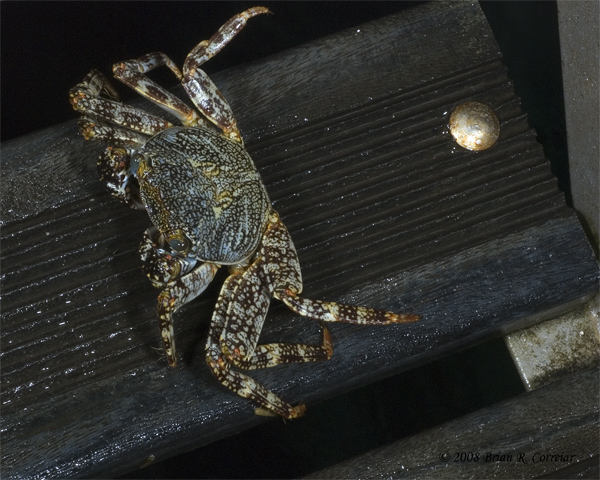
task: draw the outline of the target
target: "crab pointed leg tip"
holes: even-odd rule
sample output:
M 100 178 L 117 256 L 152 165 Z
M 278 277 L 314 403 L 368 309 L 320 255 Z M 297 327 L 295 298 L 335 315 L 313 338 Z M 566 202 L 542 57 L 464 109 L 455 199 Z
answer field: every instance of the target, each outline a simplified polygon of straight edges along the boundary
M 292 408 L 288 416 L 283 416 L 288 419 L 292 419 L 297 418 L 303 416 L 306 410 L 305 404 L 301 403 L 296 406 Z M 265 407 L 258 407 L 254 410 L 255 415 L 264 416 L 275 417 L 279 416 L 277 413 L 270 409 Z
M 254 411 L 255 415 L 262 416 L 274 417 L 278 416 L 276 413 L 269 409 L 264 407 L 256 407 Z
M 246 11 L 247 17 L 250 18 L 257 15 L 262 14 L 273 14 L 273 13 L 269 8 L 260 6 L 258 7 L 254 7 L 247 10 Z
M 391 323 L 412 323 L 416 322 L 420 320 L 420 316 L 416 315 L 408 314 L 391 314 L 390 319 Z
M 291 415 L 290 414 L 290 418 L 297 418 L 302 416 L 305 414 L 306 408 L 305 404 L 301 403 L 294 407 L 293 406 L 293 411 Z

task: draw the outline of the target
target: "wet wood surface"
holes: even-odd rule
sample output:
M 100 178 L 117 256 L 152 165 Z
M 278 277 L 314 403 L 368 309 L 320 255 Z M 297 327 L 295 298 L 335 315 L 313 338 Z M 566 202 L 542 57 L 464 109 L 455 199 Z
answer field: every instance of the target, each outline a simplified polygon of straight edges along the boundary
M 312 474 L 306 478 L 328 479 L 385 478 L 411 479 L 452 478 L 599 478 L 598 402 L 599 371 L 597 367 L 575 373 L 545 386 L 410 437 Z
M 563 309 L 596 291 L 597 267 L 574 213 L 567 208 L 508 79 L 497 48 L 478 5 L 451 2 L 423 5 L 257 62 L 212 76 L 229 101 L 275 206 L 294 238 L 303 269 L 306 296 L 420 314 L 423 320 L 415 325 L 378 327 L 332 326 L 335 356 L 327 363 L 284 366 L 251 374 L 290 401 L 311 403 L 363 385 Z M 1 196 L 2 218 L 2 469 L 9 477 L 50 478 L 114 476 L 129 471 L 152 456 L 159 460 L 235 433 L 267 420 L 253 415 L 254 405 L 219 386 L 205 365 L 203 350 L 207 327 L 223 275 L 199 299 L 176 313 L 176 334 L 182 361 L 178 369 L 168 369 L 160 353 L 154 290 L 140 270 L 137 248 L 149 218 L 112 201 L 96 177 L 95 158 L 104 146 L 82 140 L 73 121 L 3 144 Z M 451 108 L 470 98 L 490 104 L 501 120 L 499 144 L 485 152 L 472 153 L 455 146 L 446 129 Z M 317 325 L 273 304 L 263 334 L 264 341 L 313 342 L 318 338 Z

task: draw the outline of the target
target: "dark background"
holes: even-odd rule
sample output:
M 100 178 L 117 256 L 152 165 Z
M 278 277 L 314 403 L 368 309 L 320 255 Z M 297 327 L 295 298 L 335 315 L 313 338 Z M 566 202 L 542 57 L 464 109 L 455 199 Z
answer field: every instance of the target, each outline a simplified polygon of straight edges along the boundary
M 77 118 L 68 102 L 68 91 L 93 67 L 108 73 L 115 62 L 159 50 L 169 55 L 179 66 L 194 45 L 212 34 L 229 17 L 253 5 L 267 5 L 275 15 L 258 17 L 221 53 L 205 65 L 208 74 L 261 58 L 320 37 L 417 5 L 413 2 L 11 2 L 1 1 L 1 135 L 3 141 Z M 520 393 L 523 389 L 502 340 L 495 340 L 310 408 L 310 414 L 300 421 L 284 423 L 276 419 L 248 431 L 131 474 L 144 478 L 288 478 L 300 476 Z M 567 156 L 556 2 L 482 2 L 482 6 L 504 55 L 511 79 L 556 175 L 569 202 Z M 175 84 L 171 73 L 158 71 L 152 76 L 166 86 Z M 126 101 L 136 95 L 119 84 L 118 89 Z
M 139 57 L 153 51 L 163 51 L 180 66 L 193 46 L 213 33 L 227 19 L 251 6 L 266 5 L 275 13 L 271 16 L 259 16 L 222 52 L 207 63 L 205 69 L 209 74 L 282 51 L 328 34 L 415 6 L 420 2 L 379 1 L 279 2 L 155 2 L 135 1 L 113 2 L 54 2 L 1 1 L 1 24 L 1 142 L 77 117 L 68 103 L 68 90 L 82 79 L 91 68 L 98 68 L 109 75 L 113 62 Z M 529 117 L 569 203 L 570 198 L 556 1 L 482 1 L 481 5 L 504 55 L 509 72 Z M 173 85 L 173 76 L 160 68 L 152 77 L 166 85 Z M 136 95 L 123 86 L 118 87 L 125 101 Z
M 109 74 L 114 63 L 155 51 L 162 51 L 172 58 L 180 68 L 189 51 L 199 42 L 209 37 L 231 16 L 253 6 L 264 5 L 273 10 L 274 15 L 254 17 L 247 28 L 222 52 L 207 63 L 204 69 L 209 75 L 235 65 L 255 60 L 323 36 L 407 8 L 404 2 L 166 2 L 3 2 L 1 6 L 2 20 L 2 141 L 77 117 L 68 102 L 68 90 L 82 79 L 90 69 L 95 68 Z M 175 79 L 169 72 L 155 72 L 168 84 L 175 84 Z M 119 92 L 132 99 L 135 94 L 127 91 L 127 87 L 119 85 Z

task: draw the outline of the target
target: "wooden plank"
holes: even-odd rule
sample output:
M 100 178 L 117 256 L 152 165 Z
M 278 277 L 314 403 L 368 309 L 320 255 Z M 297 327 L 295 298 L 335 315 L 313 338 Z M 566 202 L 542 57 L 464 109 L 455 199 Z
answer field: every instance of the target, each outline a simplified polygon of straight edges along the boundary
M 572 375 L 538 389 L 397 442 L 312 474 L 306 478 L 330 479 L 355 478 L 411 478 L 598 478 L 598 453 L 600 445 L 598 437 L 598 367 Z
M 231 104 L 275 206 L 293 234 L 302 264 L 307 297 L 334 299 L 423 315 L 423 322 L 409 326 L 369 328 L 334 325 L 335 357 L 321 365 L 293 365 L 252 374 L 290 401 L 312 402 L 368 383 L 479 340 L 590 295 L 596 290 L 597 266 L 576 219 L 565 203 L 509 82 L 495 44 L 478 6 L 453 2 L 428 4 L 213 77 Z M 150 454 L 159 459 L 214 441 L 266 420 L 253 415 L 253 405 L 223 389 L 212 377 L 202 360 L 205 332 L 223 275 L 200 299 L 178 312 L 176 333 L 184 362 L 170 371 L 155 348 L 160 344 L 154 311 L 156 294 L 140 271 L 136 250 L 148 217 L 112 202 L 96 178 L 94 158 L 103 147 L 80 139 L 74 121 L 3 144 L 1 197 L 4 227 L 2 233 L 3 290 L 2 335 L 3 468 L 8 476 L 49 477 L 115 476 L 141 464 Z M 458 102 L 475 97 L 496 109 L 503 129 L 497 146 L 476 154 L 458 149 L 447 135 L 447 115 Z M 319 334 L 315 325 L 274 304 L 264 331 L 264 340 L 315 341 Z

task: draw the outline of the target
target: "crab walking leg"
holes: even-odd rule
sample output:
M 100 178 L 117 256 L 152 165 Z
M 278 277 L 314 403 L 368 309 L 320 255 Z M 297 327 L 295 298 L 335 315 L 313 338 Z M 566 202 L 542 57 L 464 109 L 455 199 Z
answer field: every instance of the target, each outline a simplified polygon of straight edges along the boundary
M 263 238 L 259 258 L 229 287 L 228 305 L 226 312 L 227 322 L 220 335 L 221 349 L 236 366 L 246 369 L 254 369 L 270 367 L 278 364 L 328 360 L 332 354 L 331 338 L 328 330 L 323 324 L 323 337 L 321 345 L 290 344 L 276 343 L 257 345 L 271 297 L 274 289 L 290 287 L 301 291 L 301 275 L 294 247 L 288 234 L 276 213 L 272 211 L 269 224 Z
M 162 250 L 160 234 L 156 228 L 150 227 L 144 234 L 144 238 L 140 247 L 140 253 L 143 269 L 154 286 L 163 289 L 157 299 L 157 311 L 160 330 L 164 348 L 169 366 L 175 367 L 177 363 L 172 316 L 177 309 L 195 298 L 203 292 L 213 279 L 219 267 L 215 264 L 206 262 L 196 265 L 196 261 L 192 259 L 173 256 Z
M 322 345 L 312 345 L 276 343 L 256 345 L 251 354 L 246 354 L 244 359 L 239 352 L 252 350 L 247 344 L 256 344 L 260 334 L 259 325 L 250 329 L 253 334 L 243 336 L 245 340 L 244 345 L 240 345 L 239 338 L 230 331 L 236 331 L 240 328 L 239 323 L 240 317 L 232 318 L 231 313 L 232 296 L 239 294 L 238 288 L 243 288 L 244 278 L 240 275 L 231 275 L 222 289 L 213 319 L 207 343 L 207 349 L 216 346 L 219 351 L 226 354 L 230 352 L 238 352 L 239 355 L 228 355 L 228 359 L 238 367 L 249 370 L 272 367 L 282 363 L 293 363 L 328 360 L 332 356 L 333 350 L 330 333 L 326 327 L 322 324 Z M 224 332 L 226 324 L 228 332 Z
M 221 356 L 221 337 L 226 324 L 226 320 L 227 308 L 233 294 L 235 287 L 242 278 L 241 274 L 232 274 L 227 278 L 223 284 L 217 301 L 215 307 L 210 325 L 206 347 L 207 352 L 214 350 L 217 352 L 217 356 Z M 207 360 L 210 355 L 207 354 Z
M 333 353 L 333 346 L 329 330 L 322 324 L 322 340 L 321 345 L 291 344 L 281 343 L 258 344 L 254 352 L 248 359 L 235 361 L 235 365 L 239 368 L 250 370 L 273 367 L 277 365 L 289 363 L 297 363 L 321 361 L 326 361 L 330 359 Z
M 260 14 L 271 13 L 266 7 L 254 7 L 234 16 L 223 25 L 210 39 L 201 42 L 187 55 L 183 68 L 183 85 L 187 93 L 195 105 L 207 118 L 221 129 L 231 139 L 243 145 L 243 141 L 238 129 L 232 110 L 221 93 L 209 77 L 199 67 L 211 58 L 223 48 L 245 26 L 248 19 Z
M 206 361 L 214 375 L 220 383 L 242 397 L 250 399 L 259 404 L 267 410 L 286 418 L 295 418 L 301 416 L 305 410 L 305 406 L 301 404 L 294 406 L 286 402 L 262 385 L 243 373 L 231 369 L 230 359 L 222 352 L 220 340 L 228 322 L 227 317 L 228 306 L 235 291 L 241 280 L 241 275 L 231 275 L 225 282 L 221 290 L 213 315 L 207 343 Z
M 274 264 L 269 270 L 278 272 L 275 276 L 279 277 L 274 283 L 274 297 L 280 299 L 292 310 L 300 315 L 327 322 L 341 322 L 370 325 L 386 325 L 392 323 L 410 323 L 420 320 L 417 315 L 397 314 L 380 310 L 363 307 L 303 298 L 297 295 L 302 291 L 302 283 L 298 258 L 290 235 L 287 229 L 278 218 L 272 217 L 272 223 L 268 226 L 263 245 L 263 256 L 267 259 L 273 258 L 272 262 L 279 261 L 280 268 L 276 269 Z
M 338 322 L 369 325 L 386 325 L 394 323 L 412 323 L 417 321 L 421 318 L 417 315 L 407 314 L 397 314 L 381 310 L 318 300 L 312 300 L 301 297 L 288 289 L 276 292 L 276 296 L 280 299 L 292 310 L 300 315 L 328 322 Z
M 230 366 L 222 356 L 216 356 L 216 352 L 206 360 L 213 373 L 220 383 L 242 397 L 247 398 L 259 404 L 262 408 L 257 409 L 257 413 L 261 414 L 266 410 L 274 413 L 288 419 L 296 418 L 302 416 L 306 409 L 305 405 L 301 403 L 295 406 L 286 402 L 262 385 L 250 377 L 240 372 L 231 369 Z
M 252 355 L 257 344 L 264 323 L 271 298 L 270 293 L 261 268 L 261 263 L 259 259 L 250 266 L 236 282 L 228 300 L 224 327 L 220 335 L 221 351 L 233 361 L 237 359 L 246 359 Z
M 172 314 L 179 308 L 195 298 L 203 292 L 213 279 L 218 268 L 215 264 L 209 263 L 202 263 L 189 273 L 170 283 L 159 295 L 157 305 L 157 310 L 159 321 L 159 326 L 164 348 L 169 366 L 175 367 L 177 363 Z
M 118 93 L 104 74 L 98 70 L 93 69 L 85 76 L 81 83 L 78 84 L 70 90 L 71 104 L 73 101 L 73 94 L 82 89 L 88 94 L 94 97 L 100 97 L 104 92 L 104 96 L 112 100 L 120 101 Z
M 105 77 L 100 72 L 93 70 L 78 84 L 70 90 L 70 102 L 75 110 L 81 113 L 96 117 L 110 123 L 148 135 L 153 135 L 168 128 L 173 127 L 172 123 L 138 109 L 122 103 L 117 100 L 116 92 Z M 102 92 L 110 98 L 101 97 Z
M 329 332 L 323 325 L 323 336 L 322 345 L 312 345 L 276 343 L 257 345 L 270 303 L 271 295 L 264 261 L 261 257 L 242 276 L 235 279 L 223 293 L 222 302 L 227 304 L 226 313 L 219 339 L 221 351 L 232 364 L 244 369 L 257 369 L 270 367 L 283 363 L 292 363 L 329 360 L 333 352 Z
M 160 52 L 155 52 L 143 56 L 135 60 L 130 60 L 118 63 L 113 66 L 113 73 L 116 78 L 179 119 L 183 125 L 189 127 L 204 123 L 200 116 L 190 107 L 177 97 L 166 90 L 153 81 L 144 74 L 155 68 L 162 66 L 167 66 L 181 81 L 182 75 L 173 61 L 166 55 Z
M 232 274 L 223 285 L 213 316 L 207 344 L 207 362 L 217 379 L 225 386 L 239 395 L 257 402 L 262 406 L 256 413 L 263 414 L 270 412 L 290 419 L 304 414 L 305 405 L 291 406 L 265 387 L 243 373 L 232 370 L 232 366 L 250 370 L 269 367 L 284 363 L 318 361 L 329 360 L 333 351 L 329 331 L 323 326 L 322 345 L 309 345 L 274 343 L 257 345 L 274 287 L 283 284 L 301 288 L 299 266 L 288 260 L 296 257 L 293 245 L 281 230 L 285 230 L 276 213 L 272 212 L 270 217 L 271 221 L 263 238 L 263 244 L 257 260 L 242 274 Z
M 189 53 L 183 68 L 194 68 L 199 66 L 207 61 L 223 49 L 245 26 L 248 20 L 253 17 L 262 14 L 271 14 L 272 12 L 267 7 L 253 7 L 233 16 L 225 23 L 220 28 L 210 39 L 201 42 Z
M 146 142 L 149 137 L 131 130 L 119 127 L 87 115 L 83 114 L 78 123 L 80 131 L 86 140 L 97 140 L 106 142 L 112 144 L 133 147 L 140 147 Z

